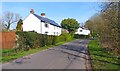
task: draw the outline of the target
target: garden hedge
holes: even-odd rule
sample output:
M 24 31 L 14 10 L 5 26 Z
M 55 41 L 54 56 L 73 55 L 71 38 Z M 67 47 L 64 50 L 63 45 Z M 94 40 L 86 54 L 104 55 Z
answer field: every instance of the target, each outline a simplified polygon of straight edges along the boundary
M 89 38 L 91 36 L 89 35 L 82 35 L 74 34 L 74 38 L 78 39 L 83 38 Z
M 65 33 L 67 34 L 62 34 L 59 36 L 47 35 L 43 34 L 39 34 L 33 31 L 29 32 L 23 32 L 17 31 L 16 34 L 17 35 L 19 36 L 17 40 L 16 44 L 20 44 L 18 46 L 17 45 L 15 49 L 20 50 L 26 51 L 27 50 L 39 47 L 42 47 L 51 45 L 55 45 L 55 44 L 60 42 L 73 40 L 73 38 L 78 38 L 76 39 L 83 38 L 89 38 L 89 36 L 80 35 Z
M 18 50 L 23 50 L 23 51 L 31 49 L 38 47 L 48 46 L 51 45 L 55 45 L 57 43 L 65 41 L 69 41 L 73 39 L 73 37 L 69 34 L 63 34 L 59 36 L 47 35 L 43 34 L 39 34 L 35 32 L 22 32 L 18 31 L 20 32 L 16 32 L 16 35 L 20 36 L 19 37 L 16 44 L 17 44 L 18 42 L 19 46 L 15 48 Z

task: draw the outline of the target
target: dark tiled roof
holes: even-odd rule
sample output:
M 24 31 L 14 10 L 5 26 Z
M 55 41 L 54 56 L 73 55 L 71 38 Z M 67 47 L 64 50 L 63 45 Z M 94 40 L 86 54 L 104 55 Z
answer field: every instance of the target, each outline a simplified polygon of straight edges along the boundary
M 47 18 L 42 17 L 36 14 L 32 14 L 35 16 L 43 22 L 50 23 L 52 25 L 60 27 L 56 22 Z

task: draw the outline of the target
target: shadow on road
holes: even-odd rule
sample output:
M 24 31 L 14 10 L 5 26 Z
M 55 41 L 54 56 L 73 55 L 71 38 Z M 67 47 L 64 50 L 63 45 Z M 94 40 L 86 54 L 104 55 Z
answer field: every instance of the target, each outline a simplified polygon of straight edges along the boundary
M 82 59 L 89 60 L 89 61 L 96 60 L 101 62 L 110 63 L 116 65 L 120 65 L 119 63 L 110 62 L 106 60 L 98 59 L 91 59 L 90 57 L 88 58 L 78 55 L 81 54 L 84 54 L 86 56 L 91 56 L 88 51 L 89 51 L 87 48 L 88 40 L 84 40 L 86 41 L 75 41 L 71 43 L 73 44 L 68 44 L 60 45 L 59 48 L 60 48 L 59 51 L 63 52 L 61 53 L 65 53 L 69 55 L 76 56 L 75 57 L 74 59 L 73 57 L 74 61 L 76 58 L 77 57 L 84 58 Z M 93 55 L 103 57 L 110 58 L 114 58 L 107 55 L 95 54 L 91 54 Z M 73 51 L 78 53 L 80 53 L 78 54 L 76 54 L 72 53 L 69 51 Z M 95 51 L 102 51 L 100 50 L 92 50 Z M 66 50 L 69 50 L 67 53 Z M 53 49 L 51 50 L 55 50 L 57 49 Z M 69 58 L 69 57 L 68 55 L 68 60 Z M 66 49 L 64 50 L 61 49 Z M 81 45 L 80 46 L 80 44 L 81 44 Z M 120 60 L 120 59 L 119 58 L 119 60 Z

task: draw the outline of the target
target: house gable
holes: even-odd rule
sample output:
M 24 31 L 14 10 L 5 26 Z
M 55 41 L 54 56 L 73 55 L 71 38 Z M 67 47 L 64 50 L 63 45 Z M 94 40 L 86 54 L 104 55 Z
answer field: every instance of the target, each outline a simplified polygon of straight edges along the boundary
M 32 14 L 30 13 L 28 17 L 23 21 L 23 31 L 36 31 L 37 33 L 41 33 L 40 26 L 41 21 Z

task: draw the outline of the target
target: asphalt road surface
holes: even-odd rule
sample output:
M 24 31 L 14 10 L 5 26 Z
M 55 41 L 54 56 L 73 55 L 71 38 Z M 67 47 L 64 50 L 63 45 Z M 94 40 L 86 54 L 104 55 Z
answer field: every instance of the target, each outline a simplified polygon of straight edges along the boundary
M 86 69 L 86 65 L 85 52 L 87 48 L 87 45 L 89 41 L 88 39 L 79 39 L 75 40 L 71 42 L 63 44 L 64 45 L 55 46 L 55 48 L 47 49 L 49 50 L 44 50 L 28 56 L 30 58 L 22 58 L 6 63 L 2 65 L 2 68 L 5 69 Z

